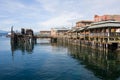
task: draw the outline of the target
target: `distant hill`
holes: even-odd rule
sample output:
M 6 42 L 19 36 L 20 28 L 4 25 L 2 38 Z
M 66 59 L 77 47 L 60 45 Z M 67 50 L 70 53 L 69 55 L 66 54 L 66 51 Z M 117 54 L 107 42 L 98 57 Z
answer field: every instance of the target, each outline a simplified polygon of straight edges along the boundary
M 6 31 L 0 30 L 0 33 L 8 33 L 8 31 Z
M 3 36 L 8 34 L 9 32 L 10 31 L 6 31 L 0 30 L 0 36 L 2 36 L 3 34 Z

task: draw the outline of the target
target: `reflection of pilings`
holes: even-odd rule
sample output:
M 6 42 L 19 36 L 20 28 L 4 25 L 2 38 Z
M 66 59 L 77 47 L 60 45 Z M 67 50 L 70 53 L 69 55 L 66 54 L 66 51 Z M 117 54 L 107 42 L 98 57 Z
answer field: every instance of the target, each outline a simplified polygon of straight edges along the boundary
M 24 55 L 24 53 L 25 51 L 30 54 L 31 54 L 34 48 L 34 42 L 29 39 L 28 41 L 24 40 L 20 40 L 23 39 L 23 38 L 20 39 L 19 37 L 20 41 L 19 39 L 16 44 L 16 41 L 13 41 L 11 38 L 11 46 L 12 56 L 14 56 L 14 52 L 17 50 L 21 50 Z
M 117 59 L 119 59 L 120 55 L 119 57 L 116 53 L 104 51 L 94 50 L 89 49 L 91 48 L 83 48 L 83 46 L 81 50 L 79 47 L 75 47 L 73 46 L 69 48 L 69 49 L 71 53 L 70 55 L 79 60 L 82 60 L 83 62 L 82 64 L 86 65 L 86 68 L 94 72 L 96 76 L 102 79 L 108 80 L 112 80 L 110 79 L 114 80 L 116 79 L 120 76 L 120 72 L 118 71 L 120 71 L 119 66 L 120 68 L 120 61 L 119 63 Z
M 95 76 L 96 76 L 101 79 L 106 80 L 118 80 L 116 79 L 120 77 L 120 52 L 116 51 L 112 52 L 107 50 L 91 49 L 90 47 L 82 46 L 66 45 L 61 43 L 57 43 L 58 46 L 62 46 L 68 48 L 68 52 L 70 56 L 73 56 L 71 57 L 77 59 L 80 63 L 81 64 L 85 66 L 85 68 L 93 72 Z
M 51 43 L 56 43 L 57 42 L 57 38 L 51 38 Z

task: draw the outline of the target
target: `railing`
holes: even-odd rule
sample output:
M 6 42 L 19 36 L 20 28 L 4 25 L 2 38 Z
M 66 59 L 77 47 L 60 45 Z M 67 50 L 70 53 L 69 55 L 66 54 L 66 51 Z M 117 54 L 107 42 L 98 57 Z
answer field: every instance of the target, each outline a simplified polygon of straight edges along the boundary
M 112 37 L 120 37 L 120 33 L 113 32 L 109 35 Z
M 78 34 L 65 35 L 64 34 L 56 35 L 56 37 L 59 37 L 66 38 L 64 37 L 69 38 L 79 38 L 92 37 L 120 37 L 120 33 L 114 32 L 110 32 L 112 33 L 105 32 L 107 33 L 96 33 L 84 34 L 80 34 L 76 35 Z
M 120 33 L 114 32 L 110 32 L 112 33 L 90 33 L 89 36 L 92 37 L 120 37 Z
M 110 35 L 107 33 L 90 33 L 89 36 L 92 37 L 102 37 L 105 36 L 103 37 L 108 36 Z

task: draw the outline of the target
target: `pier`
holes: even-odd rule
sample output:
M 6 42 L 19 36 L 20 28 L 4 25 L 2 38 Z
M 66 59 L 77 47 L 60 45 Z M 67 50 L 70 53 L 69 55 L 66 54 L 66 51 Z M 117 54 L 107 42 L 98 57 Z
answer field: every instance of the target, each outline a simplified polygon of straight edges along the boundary
M 57 42 L 57 37 L 56 37 L 49 35 L 41 35 L 43 34 L 38 35 L 34 35 L 34 31 L 31 29 L 26 29 L 26 31 L 23 27 L 21 30 L 21 33 L 18 33 L 13 31 L 13 27 L 11 27 L 11 37 L 10 35 L 11 39 L 11 44 L 18 44 L 22 42 L 23 43 L 31 43 L 29 44 L 33 43 L 37 43 L 37 39 L 41 38 L 41 39 L 45 38 L 49 38 L 51 42 L 52 43 Z
M 52 43 L 57 42 L 61 42 L 67 44 L 77 45 L 82 46 L 88 46 L 92 48 L 106 49 L 113 50 L 119 49 L 120 45 L 120 22 L 118 21 L 113 21 L 109 20 L 111 21 L 103 21 L 94 23 L 91 21 L 81 21 L 76 23 L 76 25 L 77 27 L 73 27 L 73 28 L 69 30 L 65 28 L 61 29 L 51 29 L 51 31 L 50 35 L 34 35 L 34 34 L 33 30 L 29 29 L 26 30 L 26 33 L 24 29 L 21 29 L 21 33 L 15 33 L 13 32 L 15 31 L 11 30 L 12 35 L 11 36 L 11 40 L 15 42 L 16 43 L 20 41 L 27 42 L 37 42 L 37 39 L 40 38 L 50 38 L 50 40 Z M 88 25 L 80 26 L 79 28 L 77 25 L 79 24 L 86 24 Z
M 101 22 L 92 23 L 88 26 L 89 25 L 82 27 L 75 27 L 67 32 L 66 33 L 63 37 L 63 35 L 58 37 L 59 42 L 62 42 L 70 44 L 77 45 L 89 46 L 93 48 L 109 49 L 114 50 L 118 49 L 119 48 L 120 38 L 120 31 L 119 33 L 120 27 L 120 22 L 116 21 L 103 21 Z
M 11 33 L 12 33 L 11 37 L 12 41 L 16 42 L 20 41 L 27 42 L 37 42 L 37 39 L 40 38 L 50 38 L 51 43 L 58 42 L 66 44 L 69 44 L 83 46 L 87 46 L 92 48 L 96 48 L 104 50 L 108 49 L 109 50 L 117 50 L 115 49 L 119 50 L 120 46 L 120 20 L 117 20 L 117 17 L 114 18 L 114 15 L 109 15 L 111 16 L 107 19 L 103 19 L 104 17 L 104 15 L 102 19 L 101 18 L 100 16 L 101 21 L 99 21 L 99 17 L 98 16 L 98 20 L 96 16 L 95 15 L 95 20 L 93 21 L 84 20 L 76 22 L 76 25 L 70 29 L 64 28 L 66 27 L 58 28 L 51 28 L 51 31 L 40 31 L 40 35 L 34 35 L 34 34 L 33 30 L 29 29 L 21 29 L 21 33 L 15 33 L 11 28 Z

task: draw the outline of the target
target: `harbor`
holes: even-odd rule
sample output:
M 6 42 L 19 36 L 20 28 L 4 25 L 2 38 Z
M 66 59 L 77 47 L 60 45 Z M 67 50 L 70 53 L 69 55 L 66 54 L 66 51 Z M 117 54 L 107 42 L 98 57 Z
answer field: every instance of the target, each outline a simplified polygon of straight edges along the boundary
M 21 31 L 19 33 L 14 31 L 14 27 L 11 27 L 10 43 L 11 49 L 9 50 L 11 53 L 11 58 L 10 62 L 13 67 L 18 62 L 18 58 L 22 64 L 15 68 L 20 69 L 22 65 L 26 65 L 24 67 L 25 71 L 23 70 L 22 74 L 21 75 L 17 75 L 17 78 L 18 78 L 22 79 L 26 78 L 27 79 L 40 80 L 38 79 L 46 80 L 50 80 L 48 79 L 55 80 L 62 80 L 60 79 L 67 80 L 74 80 L 72 79 L 79 80 L 89 80 L 87 79 L 96 80 L 119 80 L 120 78 L 120 72 L 119 74 L 120 68 L 119 70 L 120 64 L 120 21 L 116 20 L 112 18 L 113 19 L 109 19 L 100 21 L 88 21 L 84 20 L 76 22 L 76 25 L 70 29 L 64 27 L 60 28 L 53 28 L 52 27 L 50 31 L 40 31 L 40 33 L 36 35 L 32 29 L 29 29 L 21 28 Z M 14 71 L 11 72 L 7 72 L 9 73 L 7 76 L 11 78 L 13 80 L 17 79 L 13 78 L 9 75 Z M 23 72 L 26 72 L 26 71 L 30 73 L 25 73 L 23 76 Z M 13 75 L 19 74 L 19 72 L 17 72 Z M 7 77 L 3 77 L 2 79 L 7 79 Z M 10 71 L 11 71 L 12 67 L 10 67 Z M 21 58 L 18 56 L 22 56 Z M 29 75 L 29 77 L 27 76 L 25 75 Z M 6 69 L 2 70 L 5 71 Z
M 87 0 L 53 0 L 51 3 L 51 0 L 0 0 L 0 80 L 120 80 L 120 9 L 119 11 L 120 5 L 120 0 L 91 0 L 93 1 Z

